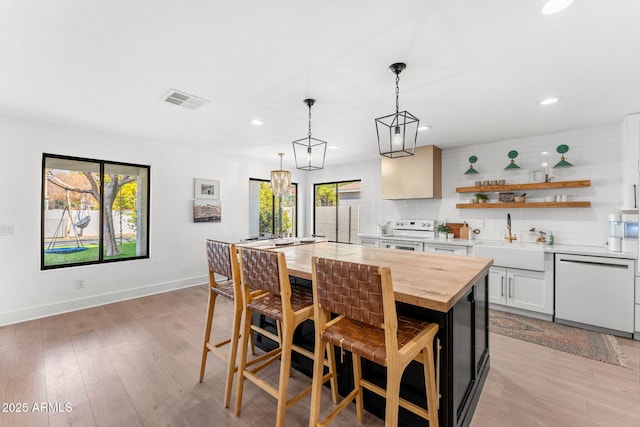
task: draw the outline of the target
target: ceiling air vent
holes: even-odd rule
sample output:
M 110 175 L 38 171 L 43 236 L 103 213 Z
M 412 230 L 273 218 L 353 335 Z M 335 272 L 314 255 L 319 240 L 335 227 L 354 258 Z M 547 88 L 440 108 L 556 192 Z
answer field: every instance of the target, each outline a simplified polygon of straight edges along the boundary
M 171 90 L 167 95 L 164 100 L 166 102 L 181 106 L 190 109 L 196 109 L 204 104 L 209 102 L 208 100 L 182 92 L 175 90 Z

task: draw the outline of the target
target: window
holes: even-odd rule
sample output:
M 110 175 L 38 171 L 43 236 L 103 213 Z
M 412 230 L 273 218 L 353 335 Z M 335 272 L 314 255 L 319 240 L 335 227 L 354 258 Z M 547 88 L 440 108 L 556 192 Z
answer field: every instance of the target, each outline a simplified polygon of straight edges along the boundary
M 138 165 L 47 154 L 43 154 L 42 181 L 41 258 L 41 269 L 47 269 L 149 257 L 149 183 L 150 167 Z
M 293 236 L 297 236 L 297 184 L 292 184 L 289 195 L 280 199 L 273 196 L 270 181 L 251 178 L 249 183 L 250 185 L 250 225 L 249 227 L 250 237 L 259 237 L 284 236 L 288 235 Z M 280 224 L 280 212 L 282 212 L 282 224 Z M 280 203 L 282 203 L 282 209 L 280 209 Z
M 330 241 L 342 243 L 357 243 L 360 225 L 361 180 L 352 181 L 314 184 L 314 234 L 324 235 Z

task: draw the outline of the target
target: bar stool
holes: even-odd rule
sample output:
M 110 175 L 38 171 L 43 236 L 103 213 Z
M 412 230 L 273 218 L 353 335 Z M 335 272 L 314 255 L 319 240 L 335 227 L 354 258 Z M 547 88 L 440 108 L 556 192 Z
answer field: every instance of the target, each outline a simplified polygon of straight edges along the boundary
M 207 256 L 209 273 L 209 293 L 199 381 L 203 382 L 208 353 L 212 352 L 228 364 L 227 376 L 225 387 L 225 407 L 229 407 L 234 373 L 237 371 L 236 362 L 242 307 L 242 294 L 240 290 L 240 278 L 238 258 L 235 244 L 208 239 L 206 243 Z M 219 295 L 234 302 L 232 331 L 231 338 L 215 343 L 210 342 L 216 299 Z M 229 353 L 225 354 L 220 348 L 230 343 Z M 216 281 L 216 274 L 225 278 L 220 281 Z M 252 339 L 252 353 L 254 348 Z
M 328 425 L 355 397 L 358 423 L 363 423 L 363 388 L 386 398 L 385 426 L 397 426 L 399 405 L 428 420 L 430 427 L 438 427 L 438 398 L 435 379 L 433 341 L 439 325 L 397 315 L 390 268 L 312 257 L 313 290 L 315 317 L 315 356 L 321 357 L 327 343 L 352 353 L 353 364 L 354 388 L 332 411 L 324 420 L 319 421 L 321 392 L 323 377 L 323 366 L 319 364 L 314 365 L 310 419 L 311 427 Z M 423 363 L 424 369 L 427 409 L 399 397 L 400 383 L 405 368 L 413 359 Z M 387 367 L 387 390 L 361 378 L 361 357 Z M 331 320 L 331 313 L 339 316 Z
M 261 249 L 242 247 L 240 251 L 241 257 L 241 284 L 244 306 L 242 321 L 243 328 L 236 392 L 235 414 L 240 415 L 244 383 L 246 378 L 277 399 L 277 407 L 276 426 L 280 427 L 284 426 L 286 409 L 311 392 L 311 384 L 291 398 L 287 398 L 288 383 L 291 367 L 291 352 L 294 351 L 314 360 L 313 353 L 293 344 L 293 334 L 298 325 L 308 319 L 313 319 L 313 301 L 311 291 L 297 286 L 292 287 L 289 280 L 285 257 L 283 253 Z M 263 314 L 280 322 L 280 347 L 261 356 L 263 361 L 249 369 L 246 362 L 249 335 L 252 327 L 252 312 Z M 322 383 L 331 378 L 332 400 L 337 403 L 337 380 L 335 374 L 335 355 L 329 351 L 328 361 L 318 364 L 318 360 L 324 361 L 324 355 L 321 353 L 315 364 L 329 367 L 329 373 L 324 376 L 326 380 L 319 378 L 317 382 Z M 275 387 L 257 375 L 258 371 L 280 359 L 280 366 L 278 386 Z M 261 290 L 267 292 L 262 294 L 256 293 Z

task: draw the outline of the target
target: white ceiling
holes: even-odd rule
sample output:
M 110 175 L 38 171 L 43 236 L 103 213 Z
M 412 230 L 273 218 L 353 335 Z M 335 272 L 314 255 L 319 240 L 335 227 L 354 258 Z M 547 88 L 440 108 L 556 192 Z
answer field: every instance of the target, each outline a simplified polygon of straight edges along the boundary
M 339 147 L 327 153 L 327 165 L 378 157 L 374 118 L 395 112 L 394 77 L 387 66 L 400 60 L 409 66 L 400 76 L 400 110 L 407 110 L 434 129 L 419 134 L 418 145 L 435 144 L 443 148 L 569 130 L 619 122 L 625 114 L 640 111 L 640 0 L 576 0 L 568 10 L 551 17 L 539 14 L 545 0 L 274 0 L 270 1 L 160 0 L 113 1 L 101 0 L 31 1 L 0 0 L 0 112 L 180 143 L 194 147 L 213 146 L 226 153 L 276 159 L 278 150 L 286 153 L 285 161 L 293 161 L 292 141 L 306 136 L 308 111 L 302 100 L 311 96 L 317 100 L 312 112 L 313 135 Z M 170 89 L 177 89 L 212 101 L 197 110 L 189 110 L 161 101 Z M 558 104 L 541 108 L 539 100 L 552 94 L 563 98 Z M 256 128 L 247 122 L 257 116 L 265 125 Z

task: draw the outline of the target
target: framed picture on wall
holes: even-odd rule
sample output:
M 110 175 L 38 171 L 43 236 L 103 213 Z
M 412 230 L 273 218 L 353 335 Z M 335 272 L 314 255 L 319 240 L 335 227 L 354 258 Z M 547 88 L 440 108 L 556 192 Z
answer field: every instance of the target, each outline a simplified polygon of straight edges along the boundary
M 545 175 L 546 169 L 544 168 L 537 168 L 535 169 L 530 169 L 529 173 L 530 183 L 536 183 L 545 182 Z
M 194 181 L 194 199 L 202 199 L 219 200 L 220 196 L 220 185 L 219 181 L 215 180 L 210 180 L 195 178 Z
M 217 200 L 215 201 L 199 200 L 195 199 L 193 206 L 193 222 L 221 222 L 221 201 Z

